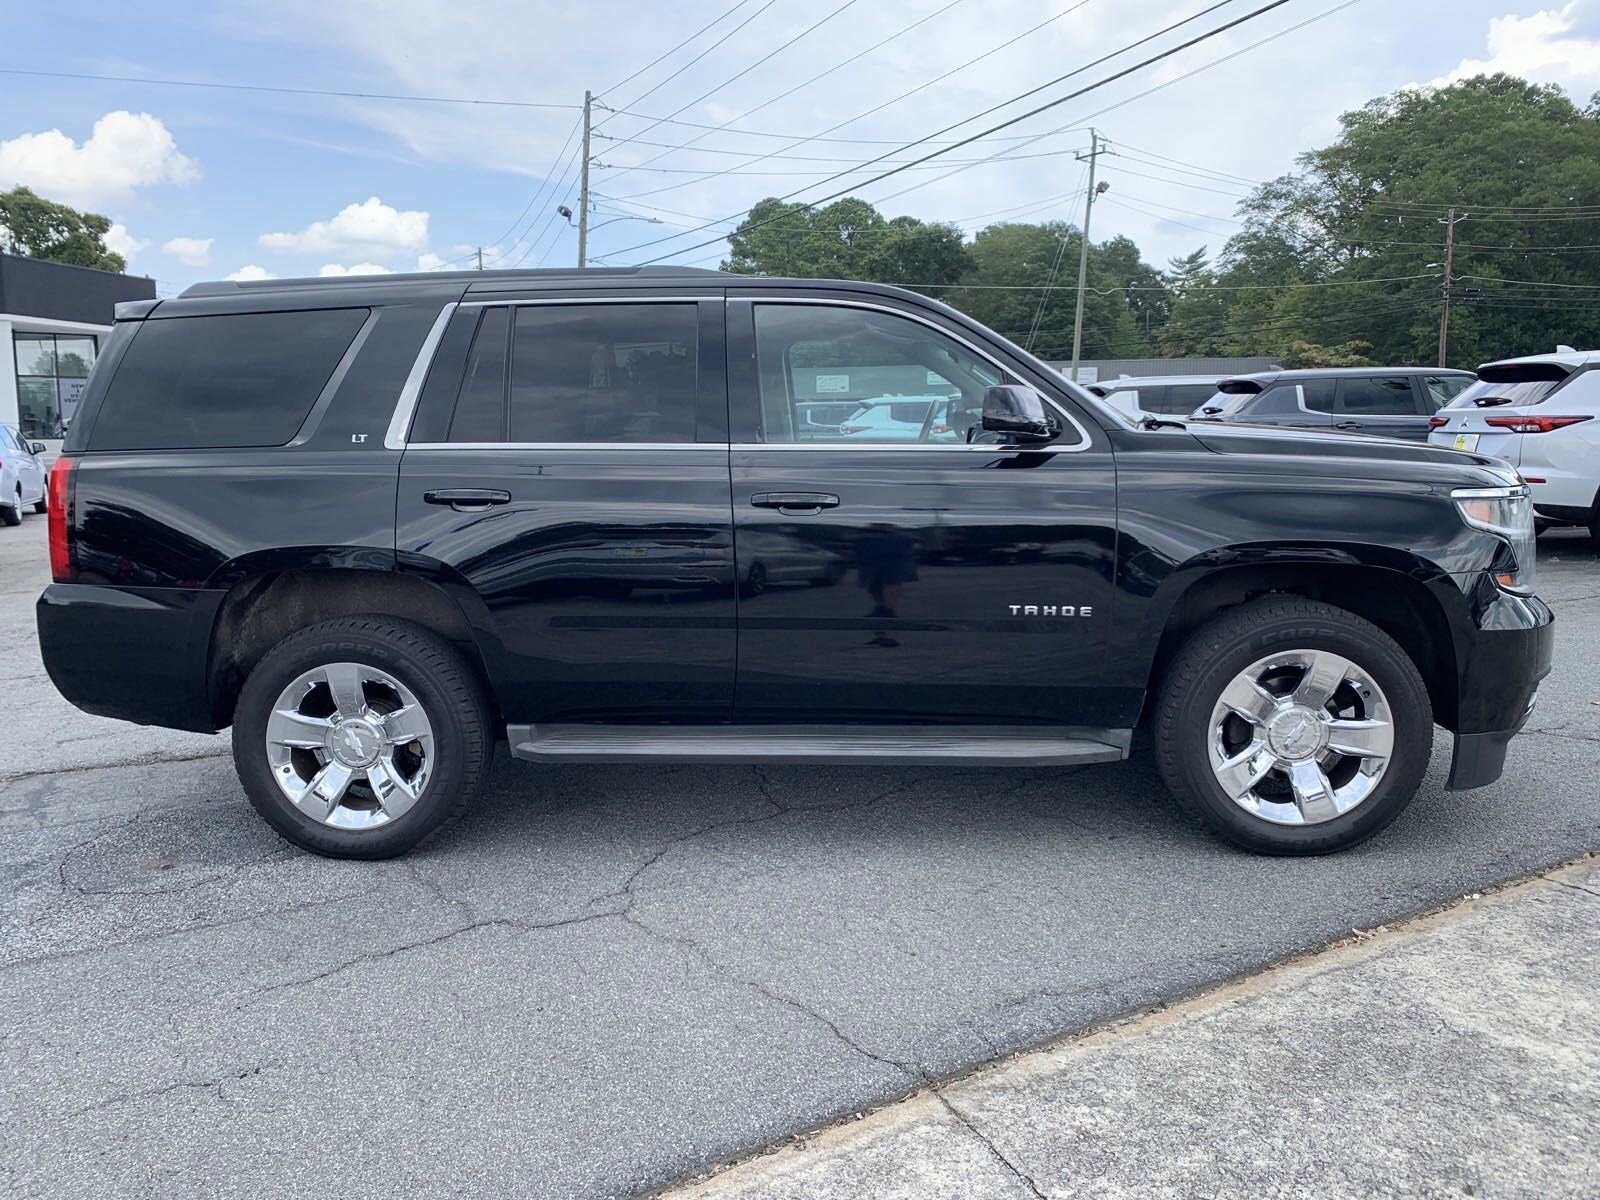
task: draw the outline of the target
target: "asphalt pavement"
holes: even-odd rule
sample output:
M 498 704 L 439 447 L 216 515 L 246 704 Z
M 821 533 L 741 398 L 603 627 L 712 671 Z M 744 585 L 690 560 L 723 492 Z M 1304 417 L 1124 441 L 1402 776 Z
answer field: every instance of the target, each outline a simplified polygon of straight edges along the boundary
M 44 520 L 0 531 L 0 681 L 12 735 L 0 744 L 1 1006 L 3 1013 L 0 1180 L 16 1196 L 627 1196 L 915 1090 L 927 1082 L 1577 855 L 1600 844 L 1600 561 L 1574 534 L 1543 540 L 1541 592 L 1559 612 L 1557 668 L 1500 784 L 1467 794 L 1444 793 L 1449 741 L 1443 735 L 1419 799 L 1386 834 L 1350 854 L 1317 860 L 1264 860 L 1225 849 L 1179 819 L 1147 763 L 1048 771 L 538 766 L 501 759 L 482 803 L 462 822 L 405 861 L 340 864 L 299 853 L 278 840 L 247 806 L 220 739 L 147 730 L 87 717 L 59 700 L 43 674 L 33 637 L 32 600 L 46 579 Z

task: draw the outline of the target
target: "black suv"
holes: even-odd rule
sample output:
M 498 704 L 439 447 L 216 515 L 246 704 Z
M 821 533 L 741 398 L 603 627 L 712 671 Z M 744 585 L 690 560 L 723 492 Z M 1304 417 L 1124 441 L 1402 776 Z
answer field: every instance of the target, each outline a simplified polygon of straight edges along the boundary
M 1318 853 L 1353 845 L 1385 826 L 1409 802 L 1428 765 L 1435 721 L 1454 733 L 1453 789 L 1492 782 L 1551 662 L 1551 613 L 1530 591 L 1535 560 L 1528 490 L 1503 463 L 1448 450 L 1294 431 L 1123 418 L 1014 345 L 944 305 L 888 286 L 645 268 L 209 284 L 122 308 L 50 481 L 52 583 L 37 605 L 43 657 L 60 692 L 88 712 L 196 731 L 231 726 L 237 769 L 252 803 L 285 837 L 322 854 L 374 858 L 405 852 L 469 803 L 503 734 L 514 757 L 538 761 L 898 763 L 1041 768 L 1121 760 L 1146 726 L 1166 782 L 1184 805 L 1224 838 L 1259 852 Z M 833 433 L 804 417 L 818 392 L 845 401 L 895 395 L 948 397 L 912 437 Z
M 1392 437 L 1425 442 L 1430 434 L 1430 417 L 1477 380 L 1473 372 L 1409 367 L 1392 368 L 1336 368 L 1276 371 L 1224 379 L 1217 386 L 1217 394 L 1194 412 L 1192 419 L 1266 424 Z

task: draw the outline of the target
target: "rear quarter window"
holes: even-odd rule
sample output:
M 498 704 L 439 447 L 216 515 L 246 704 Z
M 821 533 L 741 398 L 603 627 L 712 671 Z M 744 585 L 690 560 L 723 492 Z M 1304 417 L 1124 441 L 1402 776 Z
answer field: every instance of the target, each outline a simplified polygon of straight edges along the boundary
M 144 321 L 117 367 L 88 436 L 88 450 L 249 447 L 283 445 L 293 438 L 370 312 L 366 308 L 183 317 Z

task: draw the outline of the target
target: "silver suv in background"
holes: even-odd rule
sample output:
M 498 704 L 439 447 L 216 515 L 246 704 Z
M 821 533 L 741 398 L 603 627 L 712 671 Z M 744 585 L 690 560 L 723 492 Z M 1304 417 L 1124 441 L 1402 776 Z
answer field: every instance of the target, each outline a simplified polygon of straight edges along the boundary
M 46 509 L 46 470 L 39 457 L 46 449 L 42 443 L 28 442 L 14 426 L 0 424 L 0 521 L 9 526 L 20 525 L 24 513 L 30 506 L 35 513 L 44 513 Z
M 1300 427 L 1326 432 L 1346 432 L 1427 441 L 1430 433 L 1430 417 L 1476 381 L 1472 372 L 1416 367 L 1374 368 L 1363 367 L 1292 370 L 1240 376 L 1220 381 L 1217 394 L 1193 412 L 1191 419 Z

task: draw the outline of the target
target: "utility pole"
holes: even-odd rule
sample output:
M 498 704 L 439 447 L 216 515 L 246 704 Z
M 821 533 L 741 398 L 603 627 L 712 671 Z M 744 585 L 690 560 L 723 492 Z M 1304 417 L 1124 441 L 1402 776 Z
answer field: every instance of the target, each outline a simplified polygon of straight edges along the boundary
M 1447 366 L 1448 334 L 1451 305 L 1453 277 L 1454 228 L 1459 221 L 1467 218 L 1468 214 L 1463 214 L 1458 218 L 1456 207 L 1452 206 L 1443 222 L 1447 226 L 1443 272 L 1443 306 L 1440 329 L 1438 353 L 1438 367 L 1443 368 Z
M 1075 383 L 1078 377 L 1085 303 L 1092 209 L 1097 195 L 1109 188 L 1108 184 L 1096 185 L 1096 168 L 1098 155 L 1106 152 L 1102 139 L 1096 130 L 1091 128 L 1091 148 L 1087 155 L 1080 154 L 1076 156 L 1079 161 L 1087 160 L 1089 164 L 1086 203 L 1082 234 L 1070 379 Z
M 476 252 L 477 262 L 477 270 L 481 272 L 484 268 L 483 259 L 483 251 L 482 246 L 478 247 Z
M 587 260 L 587 243 L 589 212 L 589 179 L 591 152 L 591 118 L 592 96 L 590 90 L 585 90 L 583 107 L 580 185 L 580 201 L 578 219 L 578 268 L 585 268 Z

